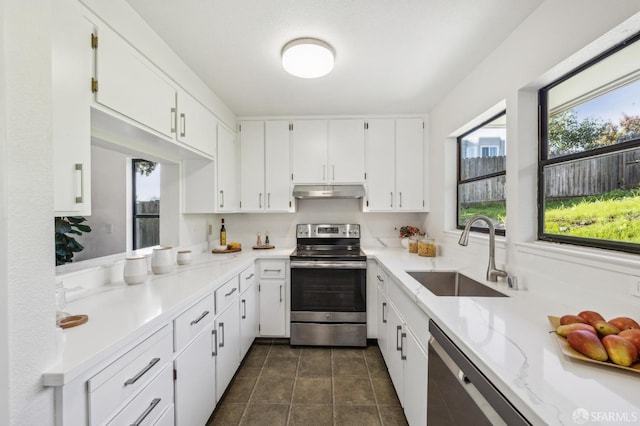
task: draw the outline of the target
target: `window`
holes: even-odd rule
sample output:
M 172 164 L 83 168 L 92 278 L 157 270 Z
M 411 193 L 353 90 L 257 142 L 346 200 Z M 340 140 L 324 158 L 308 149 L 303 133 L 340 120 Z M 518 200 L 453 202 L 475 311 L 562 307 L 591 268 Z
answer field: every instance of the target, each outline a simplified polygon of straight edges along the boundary
M 132 171 L 133 177 L 132 181 L 133 209 L 133 250 L 159 244 L 160 198 L 160 164 L 142 159 L 132 159 Z
M 484 215 L 492 219 L 497 234 L 505 236 L 506 206 L 505 188 L 506 184 L 506 112 L 504 111 L 457 138 L 458 145 L 457 212 L 457 225 L 459 229 L 463 228 L 471 217 L 478 214 Z M 486 225 L 478 221 L 472 230 L 488 232 Z
M 540 112 L 540 157 L 538 175 L 538 237 L 543 240 L 640 253 L 640 35 L 636 35 L 543 89 L 539 92 Z

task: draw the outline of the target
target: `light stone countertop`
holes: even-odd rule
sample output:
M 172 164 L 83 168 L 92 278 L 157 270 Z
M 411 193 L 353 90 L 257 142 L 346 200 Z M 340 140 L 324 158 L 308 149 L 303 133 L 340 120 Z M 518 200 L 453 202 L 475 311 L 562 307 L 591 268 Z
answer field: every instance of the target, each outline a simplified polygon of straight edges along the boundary
M 559 351 L 546 316 L 567 314 L 565 304 L 551 298 L 521 290 L 509 290 L 504 282 L 488 283 L 476 275 L 469 276 L 511 296 L 507 298 L 457 297 L 439 297 L 431 294 L 405 271 L 452 270 L 465 270 L 464 266 L 445 258 L 422 258 L 403 249 L 387 248 L 365 248 L 368 257 L 375 259 L 402 284 L 402 288 L 442 329 L 528 420 L 534 424 L 570 425 L 583 424 L 573 418 L 578 409 L 587 410 L 589 424 L 640 424 L 640 375 L 614 368 L 603 367 L 568 358 Z M 189 307 L 199 299 L 251 265 L 258 258 L 288 258 L 294 247 L 264 251 L 245 251 L 233 254 L 204 254 L 195 256 L 192 265 L 179 267 L 171 274 L 152 276 L 143 284 L 127 286 L 123 283 L 110 284 L 99 293 L 68 303 L 67 310 L 75 314 L 85 313 L 89 315 L 89 323 L 63 331 L 62 359 L 43 374 L 43 385 L 60 387 L 114 357 L 136 341 L 148 335 Z M 585 299 L 584 303 L 596 306 L 598 301 Z

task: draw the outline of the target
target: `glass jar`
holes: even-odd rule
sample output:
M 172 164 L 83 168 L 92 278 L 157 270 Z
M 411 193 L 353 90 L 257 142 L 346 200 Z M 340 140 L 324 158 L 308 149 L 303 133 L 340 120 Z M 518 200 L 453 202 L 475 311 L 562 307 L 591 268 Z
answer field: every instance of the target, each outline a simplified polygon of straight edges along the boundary
M 418 253 L 418 245 L 420 238 L 419 236 L 411 236 L 410 238 L 409 236 L 409 241 L 408 248 L 410 253 Z
M 418 243 L 418 255 L 425 257 L 436 257 L 436 248 L 435 241 L 430 238 L 422 238 Z

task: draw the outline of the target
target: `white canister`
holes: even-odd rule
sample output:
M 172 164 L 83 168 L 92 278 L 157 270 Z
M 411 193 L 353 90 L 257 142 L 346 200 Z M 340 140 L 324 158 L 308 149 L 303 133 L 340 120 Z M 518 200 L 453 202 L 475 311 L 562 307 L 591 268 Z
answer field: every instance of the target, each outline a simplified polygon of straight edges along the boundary
M 191 250 L 181 250 L 177 252 L 177 264 L 180 265 L 187 265 L 191 263 Z
M 162 247 L 158 248 L 154 248 L 152 254 L 151 267 L 153 274 L 163 274 L 171 272 L 174 268 L 174 260 L 172 247 Z
M 147 261 L 145 256 L 138 256 L 136 257 L 130 257 L 126 258 L 125 264 L 123 272 L 124 281 L 128 284 L 137 284 L 141 283 L 145 281 L 147 277 Z

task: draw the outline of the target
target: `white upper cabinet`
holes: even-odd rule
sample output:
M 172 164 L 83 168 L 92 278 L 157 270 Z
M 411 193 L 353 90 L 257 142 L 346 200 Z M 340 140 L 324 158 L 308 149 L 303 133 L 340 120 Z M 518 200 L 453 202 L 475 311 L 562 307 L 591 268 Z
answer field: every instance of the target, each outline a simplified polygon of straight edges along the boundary
M 240 155 L 241 205 L 241 210 L 246 212 L 255 211 L 264 211 L 266 203 L 265 184 L 265 130 L 263 121 L 247 121 L 240 124 Z
M 329 162 L 327 166 L 327 182 L 352 183 L 364 182 L 365 176 L 365 123 L 363 119 L 338 119 L 340 120 L 329 120 L 329 133 L 328 144 Z
M 328 124 L 326 120 L 297 120 L 292 123 L 291 149 L 292 155 L 292 179 L 294 183 L 323 183 L 327 181 L 327 142 Z
M 424 139 L 423 135 L 424 127 L 424 121 L 421 119 L 400 119 L 396 121 L 396 188 L 397 196 L 396 200 L 397 210 L 402 211 L 419 211 L 423 210 L 425 205 L 424 200 Z
M 91 36 L 94 26 L 84 18 L 80 4 L 74 0 L 60 0 L 53 9 L 52 30 L 52 68 L 53 136 L 54 208 L 56 216 L 84 216 L 91 215 L 91 148 L 90 106 L 92 97 L 89 87 L 93 54 L 91 48 Z
M 216 133 L 217 123 L 214 115 L 203 106 L 197 100 L 187 93 L 183 91 L 178 91 L 177 100 L 177 110 L 174 114 L 174 118 L 178 121 L 175 126 L 177 140 L 195 149 L 212 158 L 216 155 Z
M 235 212 L 239 210 L 239 198 L 238 151 L 235 135 L 222 126 L 218 126 L 217 166 L 217 176 L 218 180 L 217 191 L 217 212 Z M 211 182 L 205 182 L 204 185 L 211 185 Z
M 136 50 L 106 25 L 102 25 L 99 30 L 96 65 L 96 74 L 98 85 L 96 96 L 97 102 L 165 136 L 172 138 L 176 130 L 175 126 L 176 90 L 170 83 L 167 78 Z
M 368 211 L 425 211 L 424 176 L 424 136 L 423 119 L 376 119 L 369 120 L 366 141 L 367 196 L 364 208 Z
M 267 121 L 265 124 L 265 163 L 266 167 L 265 180 L 266 202 L 266 210 L 270 212 L 287 212 L 292 211 L 292 196 L 290 184 L 290 133 L 288 121 Z

